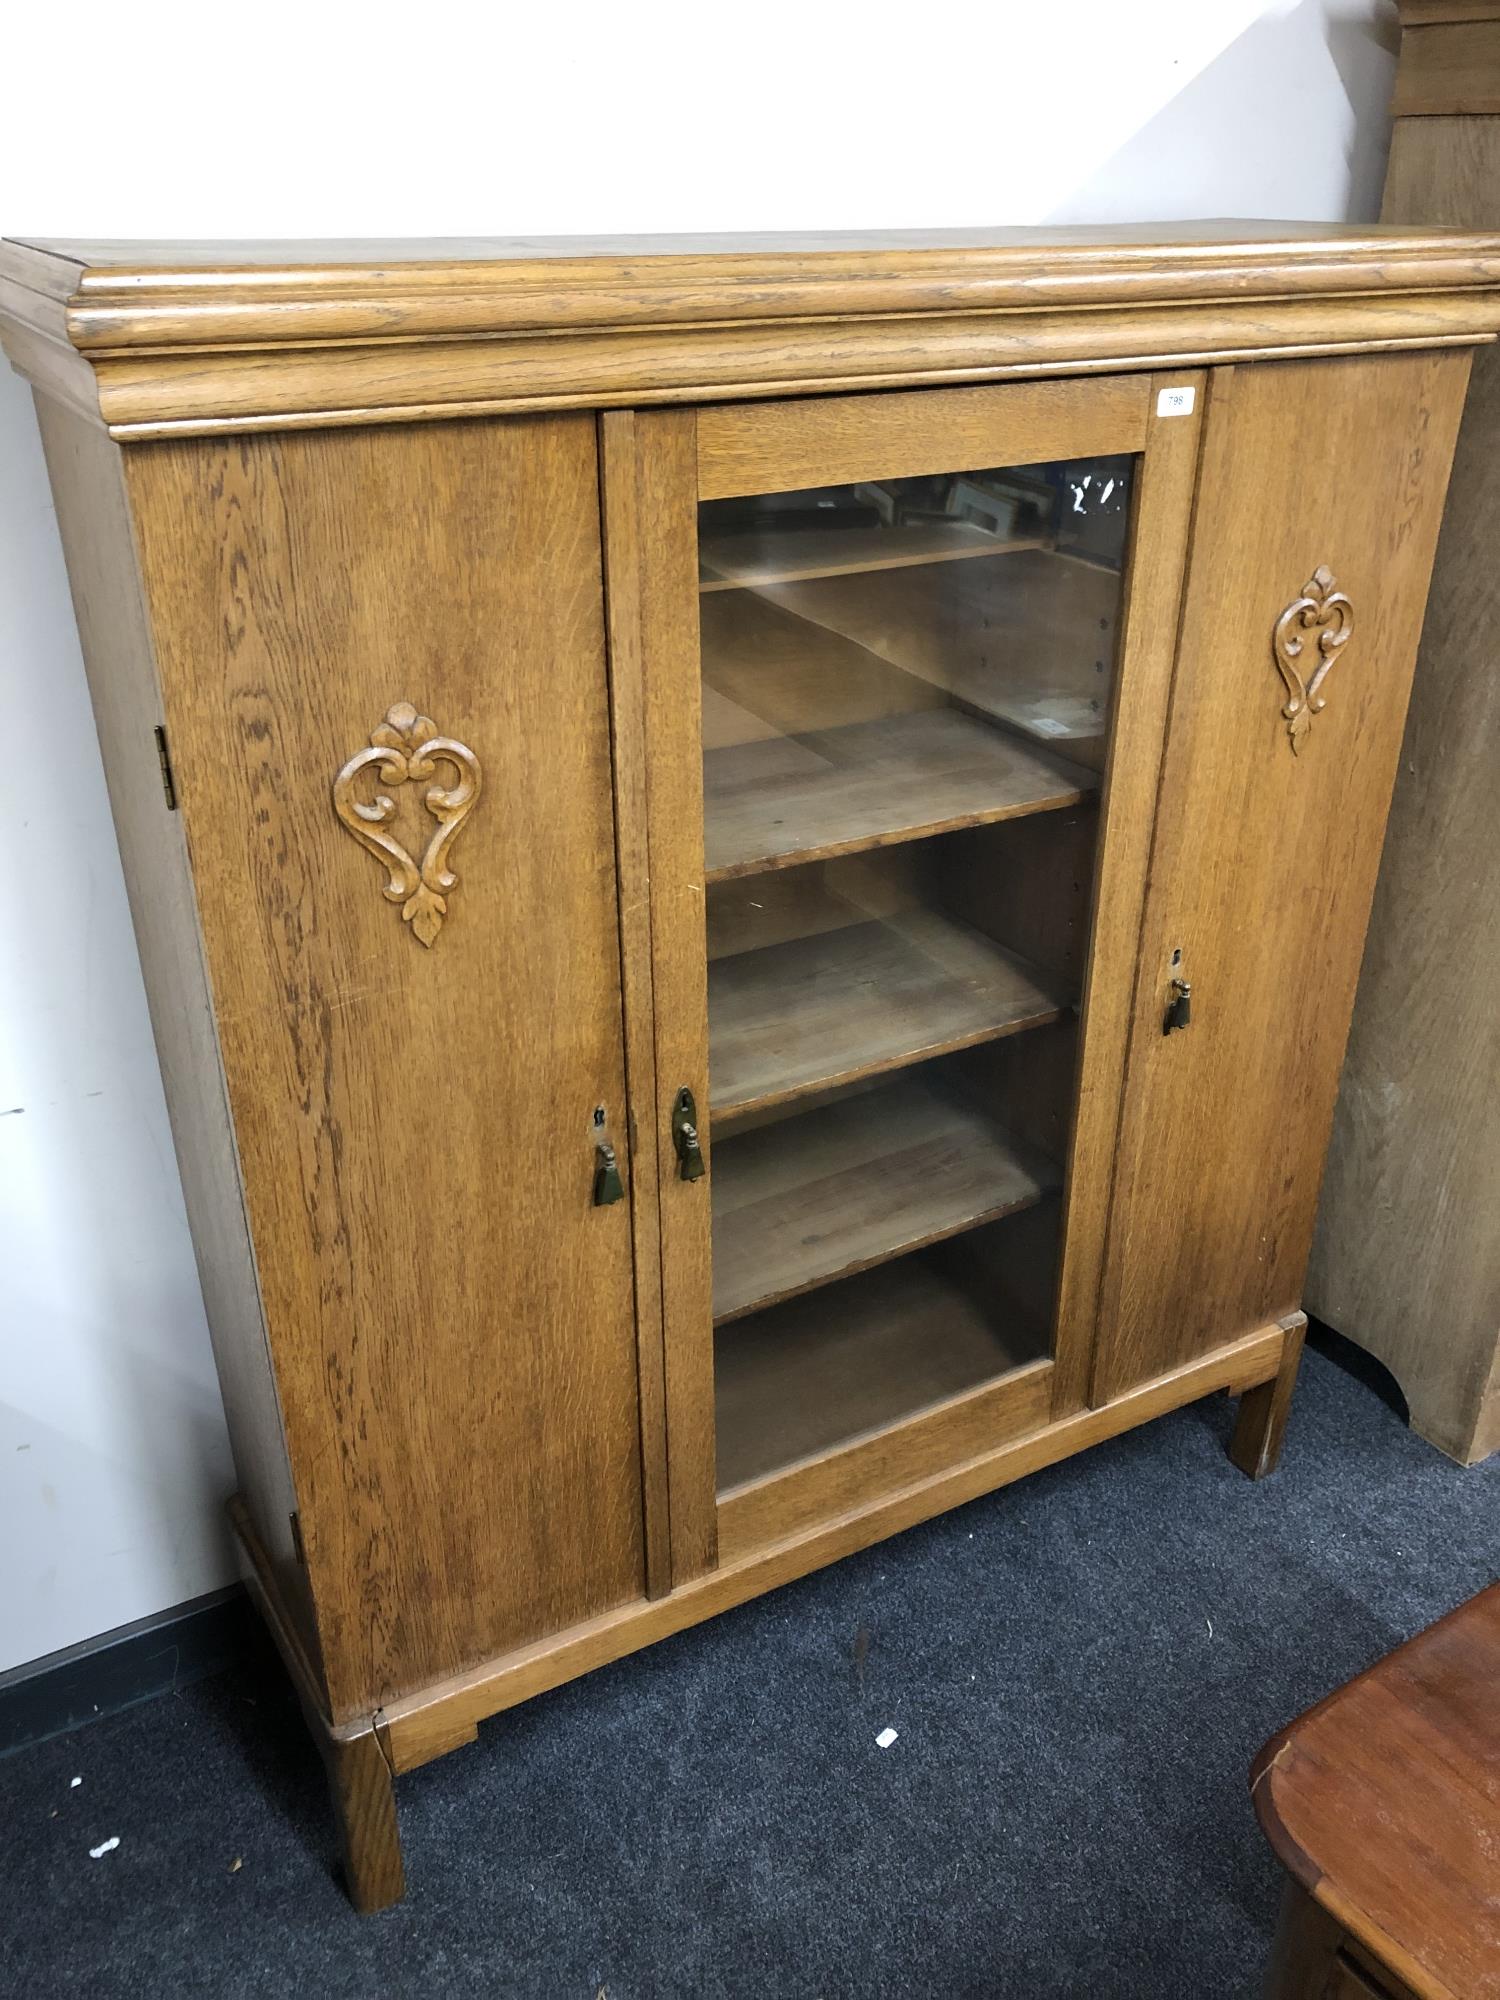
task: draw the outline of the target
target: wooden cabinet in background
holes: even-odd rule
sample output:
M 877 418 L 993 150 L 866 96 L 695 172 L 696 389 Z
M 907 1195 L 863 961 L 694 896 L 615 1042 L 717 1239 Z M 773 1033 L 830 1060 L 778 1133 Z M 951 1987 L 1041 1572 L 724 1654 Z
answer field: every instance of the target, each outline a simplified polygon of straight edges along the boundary
M 1500 240 L 1218 225 L 1157 234 L 448 246 L 10 245 L 0 265 L 5 344 L 35 388 L 241 1479 L 233 1513 L 246 1564 L 328 1760 L 355 1900 L 374 1908 L 401 1893 L 392 1777 L 470 1739 L 485 1716 L 930 1515 L 1215 1389 L 1243 1397 L 1234 1457 L 1256 1475 L 1274 1464 L 1296 1368 L 1313 1209 L 1470 349 L 1500 328 Z

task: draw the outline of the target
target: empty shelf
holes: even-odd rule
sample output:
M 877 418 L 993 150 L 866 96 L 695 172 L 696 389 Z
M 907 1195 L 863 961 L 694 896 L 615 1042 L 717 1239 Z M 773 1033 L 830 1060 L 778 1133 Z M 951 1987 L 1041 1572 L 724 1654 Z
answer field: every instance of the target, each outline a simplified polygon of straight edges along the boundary
M 1028 1206 L 1060 1182 L 1060 1172 L 1045 1157 L 1011 1137 L 980 1109 L 948 1098 L 921 1074 L 908 1072 L 873 1090 L 720 1141 L 713 1153 L 713 1279 L 715 1320 L 721 1323 Z
M 1098 782 L 1094 774 L 954 707 L 930 707 L 796 736 L 773 736 L 709 751 L 704 760 L 706 874 L 709 882 L 1071 805 L 1088 795 Z
M 938 1252 L 907 1259 L 780 1305 L 721 1329 L 715 1336 L 717 1483 L 721 1492 L 916 1415 L 923 1410 L 1047 1357 L 1046 1332 L 992 1301 L 984 1287 L 943 1265 Z
M 1068 1005 L 1058 983 L 980 933 L 936 910 L 919 910 L 715 959 L 708 974 L 711 1108 L 718 1115 L 786 1100 L 1059 1018 Z

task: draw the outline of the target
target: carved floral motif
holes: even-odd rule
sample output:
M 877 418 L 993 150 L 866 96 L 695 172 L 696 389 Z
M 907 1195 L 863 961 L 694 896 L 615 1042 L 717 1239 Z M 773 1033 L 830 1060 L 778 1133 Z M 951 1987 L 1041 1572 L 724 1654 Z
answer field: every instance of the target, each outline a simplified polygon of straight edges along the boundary
M 423 946 L 431 947 L 447 913 L 447 896 L 459 879 L 447 866 L 448 853 L 481 792 L 482 774 L 477 758 L 462 742 L 438 734 L 434 722 L 405 701 L 390 707 L 384 722 L 372 732 L 369 746 L 345 763 L 333 783 L 333 802 L 339 818 L 357 840 L 386 864 L 390 877 L 382 892 L 387 900 L 401 904 L 401 914 Z M 391 787 L 432 777 L 439 762 L 451 766 L 458 778 L 451 790 L 435 783 L 427 790 L 423 804 L 437 822 L 419 864 L 389 828 L 397 816 L 397 803 L 382 791 L 366 804 L 355 795 L 356 780 L 370 766 L 377 766 L 379 781 Z
M 1326 699 L 1321 690 L 1339 652 L 1352 635 L 1354 620 L 1351 602 L 1336 586 L 1331 570 L 1320 565 L 1304 587 L 1303 594 L 1285 609 L 1276 622 L 1273 635 L 1273 654 L 1289 697 L 1282 710 L 1294 754 L 1309 729 L 1312 717 L 1324 708 Z M 1301 664 L 1307 636 L 1315 632 L 1318 660 L 1311 674 L 1304 680 Z

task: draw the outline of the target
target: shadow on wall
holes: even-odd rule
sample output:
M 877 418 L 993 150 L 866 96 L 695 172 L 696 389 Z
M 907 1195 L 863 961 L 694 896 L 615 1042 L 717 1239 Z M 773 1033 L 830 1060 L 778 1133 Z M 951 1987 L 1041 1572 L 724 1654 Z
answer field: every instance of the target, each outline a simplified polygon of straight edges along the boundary
M 0 1522 L 0 1672 L 224 1584 L 236 1573 L 221 1508 L 234 1479 L 94 730 L 30 394 L 21 379 L 0 363 L 0 697 L 15 741 L 32 749 L 14 763 L 0 798 L 0 839 L 16 884 L 14 922 L 0 954 Z
M 1389 107 L 1400 27 L 1393 0 L 1381 0 L 1375 13 L 1357 0 L 1302 0 L 1289 11 L 1257 20 L 1046 217 L 1056 223 L 1253 215 L 1265 219 L 1377 218 L 1389 140 Z M 1246 208 L 1241 190 L 1250 183 L 1258 190 L 1255 206 Z

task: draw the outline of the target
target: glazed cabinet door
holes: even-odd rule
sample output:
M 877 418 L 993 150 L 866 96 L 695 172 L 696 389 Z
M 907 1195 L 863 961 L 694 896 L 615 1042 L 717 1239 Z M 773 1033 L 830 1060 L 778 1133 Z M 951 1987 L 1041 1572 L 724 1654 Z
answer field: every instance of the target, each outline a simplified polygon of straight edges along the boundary
M 302 1539 L 333 1719 L 352 1716 L 641 1593 L 644 1571 L 630 1214 L 606 1169 L 629 1179 L 611 760 L 593 419 L 565 416 L 144 444 L 126 453 L 131 498 L 270 1343 L 296 1482 Z
M 1084 1403 L 1110 1162 L 1198 430 L 1199 377 L 1186 373 L 605 416 L 607 570 L 623 801 L 635 790 L 650 837 L 633 864 L 649 880 L 656 1114 L 654 1131 L 673 1575 L 679 1580 L 873 1499 Z
M 1219 369 L 1213 376 L 1142 948 L 1093 1393 L 1096 1402 L 1297 1311 L 1446 482 L 1469 366 L 1467 352 L 1436 352 Z

